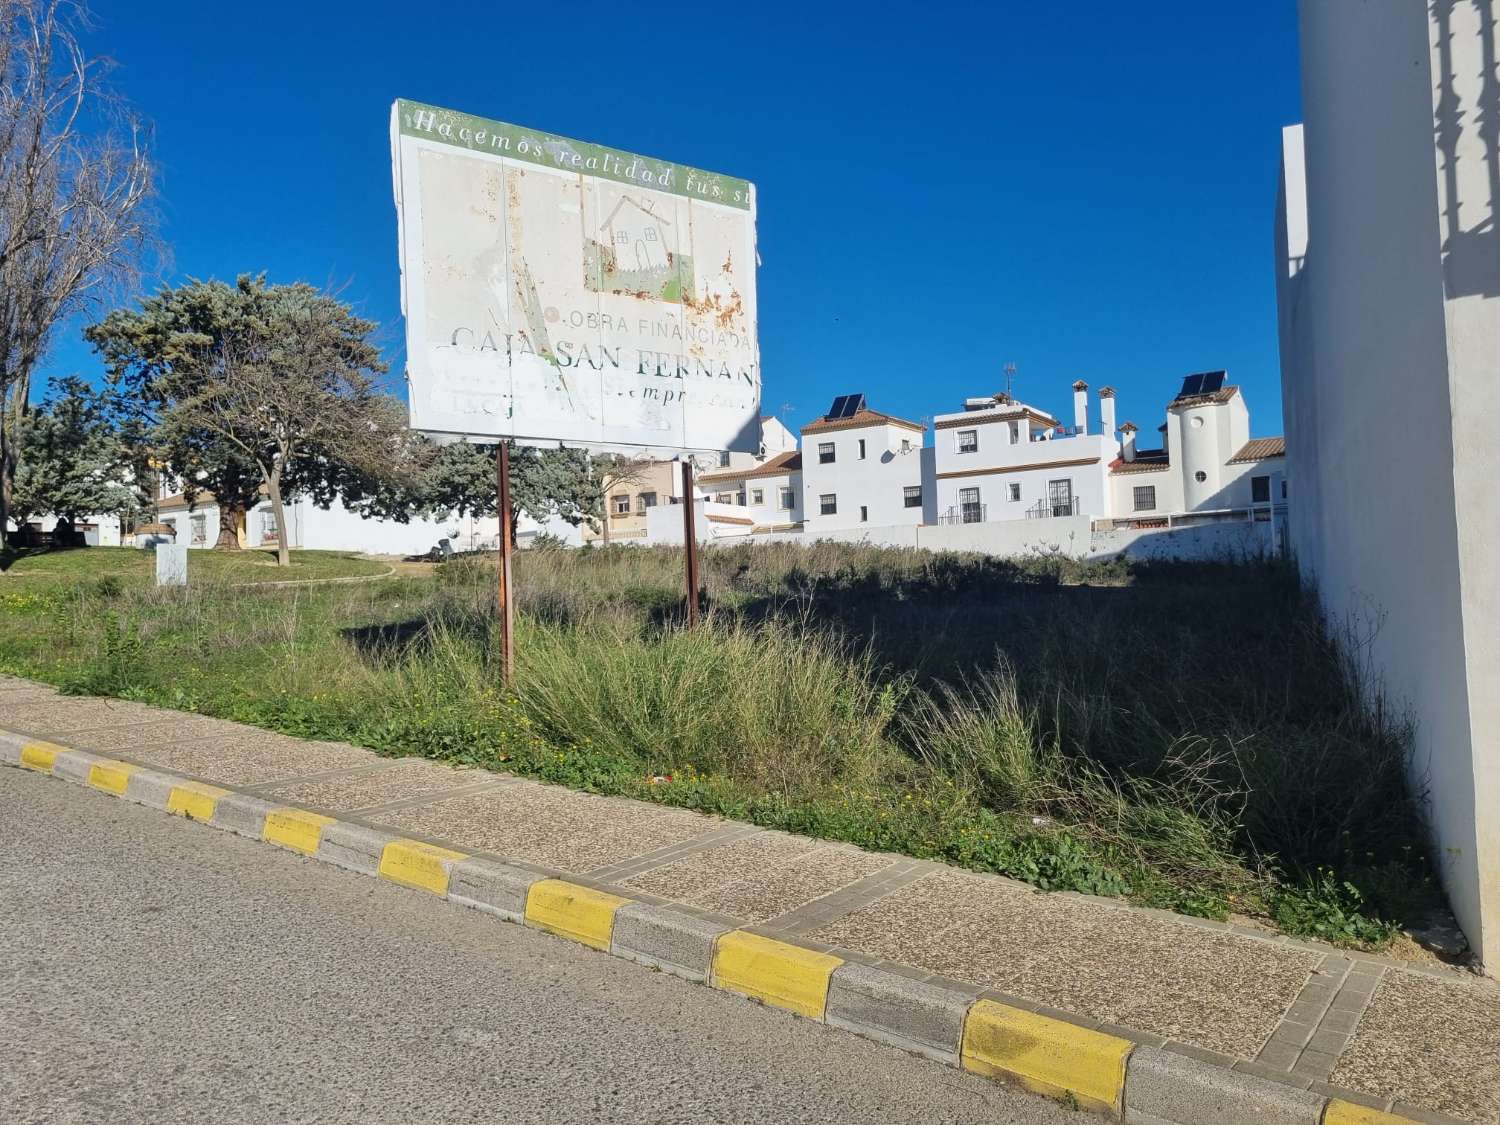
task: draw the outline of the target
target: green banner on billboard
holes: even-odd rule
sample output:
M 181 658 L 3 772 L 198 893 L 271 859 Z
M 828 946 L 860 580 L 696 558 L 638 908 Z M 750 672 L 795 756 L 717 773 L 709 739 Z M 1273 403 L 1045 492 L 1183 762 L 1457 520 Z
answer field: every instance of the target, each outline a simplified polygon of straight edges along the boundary
M 661 160 L 400 98 L 395 105 L 401 134 L 568 172 L 647 187 L 687 198 L 750 210 L 753 190 L 749 181 Z

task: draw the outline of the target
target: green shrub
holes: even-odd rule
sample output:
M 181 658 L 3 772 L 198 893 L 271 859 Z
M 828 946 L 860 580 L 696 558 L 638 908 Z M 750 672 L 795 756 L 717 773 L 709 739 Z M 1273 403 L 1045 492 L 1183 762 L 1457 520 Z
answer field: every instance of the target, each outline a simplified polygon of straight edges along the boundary
M 1347 945 L 1380 948 L 1388 944 L 1398 931 L 1398 927 L 1369 913 L 1364 894 L 1352 883 L 1339 878 L 1329 869 L 1320 869 L 1301 883 L 1282 888 L 1274 894 L 1271 914 L 1276 923 L 1287 933 Z

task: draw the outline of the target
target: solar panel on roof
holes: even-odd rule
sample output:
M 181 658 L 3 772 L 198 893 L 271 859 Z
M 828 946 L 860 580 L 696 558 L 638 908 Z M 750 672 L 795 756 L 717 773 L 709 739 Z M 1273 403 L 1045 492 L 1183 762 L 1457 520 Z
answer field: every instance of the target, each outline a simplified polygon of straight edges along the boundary
M 851 417 L 866 408 L 866 396 L 861 393 L 847 396 L 848 400 L 846 407 L 845 417 Z
M 846 395 L 840 395 L 834 400 L 833 404 L 825 417 L 830 420 L 842 418 L 850 396 Z
M 1203 376 L 1202 393 L 1210 394 L 1221 390 L 1224 385 L 1226 377 L 1226 371 L 1216 371 L 1207 373 Z
M 1179 397 L 1193 396 L 1202 393 L 1202 385 L 1205 376 L 1201 373 L 1185 376 Z

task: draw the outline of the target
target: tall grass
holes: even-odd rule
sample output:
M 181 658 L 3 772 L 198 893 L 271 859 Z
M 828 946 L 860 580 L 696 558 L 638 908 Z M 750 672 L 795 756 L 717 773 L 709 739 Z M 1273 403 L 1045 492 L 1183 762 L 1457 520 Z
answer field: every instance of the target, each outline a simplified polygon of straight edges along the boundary
M 1432 904 L 1415 801 L 1403 782 L 1408 732 L 1362 700 L 1357 653 L 1328 634 L 1293 572 L 1279 565 L 1088 565 L 1051 557 L 1009 560 L 857 546 L 780 544 L 709 550 L 702 558 L 707 620 L 694 632 L 682 628 L 681 552 L 640 548 L 524 553 L 517 564 L 517 674 L 513 692 L 502 691 L 493 659 L 494 564 L 485 557 L 454 559 L 431 578 L 295 591 L 104 589 L 84 582 L 55 592 L 47 605 L 0 606 L 1 643 L 0 668 L 391 750 L 497 763 L 562 782 L 722 811 L 760 821 L 1007 872 L 1047 885 L 1130 893 L 1146 901 L 1219 917 L 1236 909 L 1290 920 L 1307 930 L 1335 923 L 1349 941 L 1380 938 L 1371 911 L 1410 915 Z M 1356 887 L 1330 906 L 1327 887 Z

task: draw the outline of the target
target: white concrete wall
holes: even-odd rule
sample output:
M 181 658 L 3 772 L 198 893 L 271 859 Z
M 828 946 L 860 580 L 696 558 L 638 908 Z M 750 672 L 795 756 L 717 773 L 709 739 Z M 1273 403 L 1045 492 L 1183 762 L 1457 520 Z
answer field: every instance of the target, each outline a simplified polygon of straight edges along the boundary
M 1075 558 L 1086 558 L 1091 550 L 1090 517 L 1081 515 L 1043 519 L 967 524 L 943 524 L 919 529 L 917 547 L 936 551 L 972 551 L 1003 557 L 1019 556 L 1041 551 L 1058 551 Z
M 1091 558 L 1105 558 L 1119 554 L 1142 560 L 1210 561 L 1246 561 L 1272 555 L 1275 551 L 1275 531 L 1272 522 L 1235 521 L 1164 529 L 1119 529 L 1095 532 L 1092 537 Z
M 1494 531 L 1500 524 L 1500 447 L 1493 439 L 1500 389 L 1494 376 L 1500 341 L 1500 239 L 1490 187 L 1500 176 L 1480 131 L 1500 110 L 1481 77 L 1494 66 L 1497 0 L 1370 3 L 1365 0 L 1301 0 L 1305 194 L 1305 258 L 1295 135 L 1285 137 L 1276 269 L 1295 550 L 1333 622 L 1351 621 L 1374 632 L 1368 656 L 1392 705 L 1409 708 L 1417 724 L 1415 781 L 1427 790 L 1436 854 L 1456 914 L 1477 951 L 1492 967 L 1500 958 L 1500 691 L 1500 573 Z
M 780 453 L 794 451 L 797 447 L 797 436 L 777 418 L 773 416 L 768 416 L 761 419 L 761 434 L 762 454 L 768 459 Z
M 924 526 L 892 526 L 819 532 L 755 534 L 754 542 L 794 542 L 808 544 L 823 541 L 930 550 L 972 552 L 1001 557 L 1020 557 L 1043 552 L 1060 552 L 1073 558 L 1103 560 L 1123 554 L 1136 559 L 1196 561 L 1241 561 L 1266 555 L 1274 551 L 1274 532 L 1272 523 L 1239 521 L 1166 529 L 1091 531 L 1091 518 L 1080 516 L 1043 520 Z M 681 543 L 680 525 L 676 542 Z
M 1168 469 L 1157 471 L 1111 474 L 1110 479 L 1112 514 L 1115 519 L 1142 518 L 1153 516 L 1163 516 L 1183 510 L 1180 486 L 1180 475 Z M 1149 486 L 1155 489 L 1155 504 L 1153 508 L 1136 512 L 1134 505 L 1134 490 L 1135 486 Z
M 742 540 L 751 534 L 753 526 L 740 522 L 747 517 L 746 507 L 738 505 L 728 505 L 700 498 L 695 501 L 694 518 L 695 535 L 701 544 L 723 540 Z M 647 512 L 647 534 L 644 543 L 651 546 L 681 546 L 684 542 L 684 513 L 682 504 L 655 507 Z

